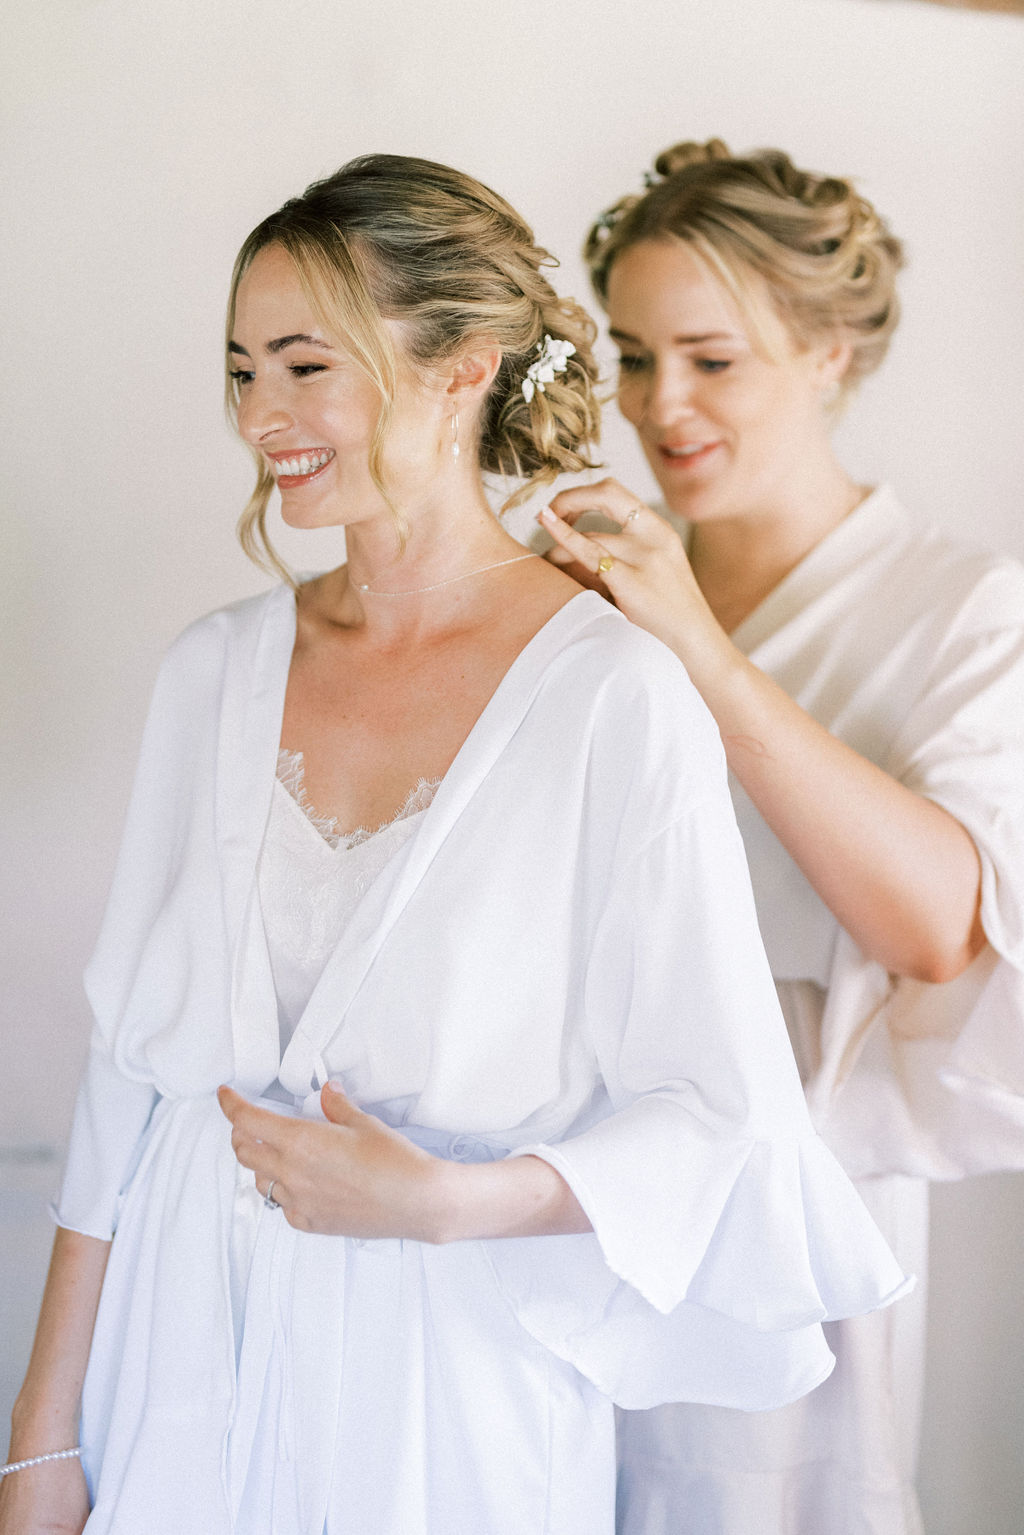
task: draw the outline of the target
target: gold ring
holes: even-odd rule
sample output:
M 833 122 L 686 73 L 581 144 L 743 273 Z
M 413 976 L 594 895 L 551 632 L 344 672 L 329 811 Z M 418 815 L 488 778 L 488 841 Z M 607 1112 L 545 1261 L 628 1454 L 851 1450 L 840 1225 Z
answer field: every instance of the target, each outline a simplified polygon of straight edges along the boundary
M 612 556 L 606 555 L 599 560 L 597 567 L 597 573 L 603 575 L 611 571 L 615 562 Z

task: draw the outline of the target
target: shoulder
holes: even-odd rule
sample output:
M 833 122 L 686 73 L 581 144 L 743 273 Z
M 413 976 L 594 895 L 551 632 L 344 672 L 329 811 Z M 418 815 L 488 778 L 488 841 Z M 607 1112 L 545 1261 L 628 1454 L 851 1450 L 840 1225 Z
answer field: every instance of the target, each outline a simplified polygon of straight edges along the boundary
M 953 536 L 935 522 L 905 509 L 886 486 L 875 494 L 894 515 L 893 537 L 888 553 L 889 579 L 885 585 L 897 591 L 908 617 L 917 611 L 930 612 L 952 629 L 979 627 L 989 631 L 1024 626 L 1024 563 L 1010 556 Z
M 619 610 L 595 594 L 587 593 L 570 604 L 578 620 L 558 658 L 557 672 L 569 669 L 580 684 L 622 701 L 652 699 L 661 700 L 692 709 L 704 708 L 679 658 L 654 636 L 629 621 Z
M 547 669 L 542 692 L 549 706 L 545 713 L 557 714 L 561 730 L 586 751 L 628 764 L 631 777 L 645 771 L 679 773 L 684 764 L 718 778 L 724 771 L 724 758 L 718 728 L 678 657 L 656 638 L 636 626 L 596 594 L 574 599 L 575 629 Z
M 268 626 L 287 618 L 295 612 L 292 590 L 283 583 L 262 593 L 236 601 L 194 620 L 172 642 L 165 654 L 160 671 L 161 682 L 165 683 L 179 678 L 193 683 L 221 676 L 234 652 L 254 654 Z

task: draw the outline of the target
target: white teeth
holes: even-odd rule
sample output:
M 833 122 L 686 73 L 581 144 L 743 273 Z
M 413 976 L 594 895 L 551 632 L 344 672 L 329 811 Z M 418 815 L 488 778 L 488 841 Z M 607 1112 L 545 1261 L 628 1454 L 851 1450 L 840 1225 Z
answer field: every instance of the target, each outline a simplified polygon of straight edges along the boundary
M 325 451 L 300 455 L 293 458 L 271 461 L 273 472 L 278 476 L 299 477 L 309 475 L 327 463 L 330 455 Z

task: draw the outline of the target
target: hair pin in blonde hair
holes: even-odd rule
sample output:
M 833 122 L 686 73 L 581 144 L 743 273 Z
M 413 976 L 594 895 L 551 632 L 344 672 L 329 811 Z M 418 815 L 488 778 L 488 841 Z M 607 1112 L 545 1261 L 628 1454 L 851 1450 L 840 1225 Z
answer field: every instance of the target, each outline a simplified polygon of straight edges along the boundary
M 521 385 L 523 396 L 527 403 L 532 401 L 536 392 L 545 393 L 545 384 L 554 381 L 556 374 L 566 372 L 568 358 L 576 353 L 576 346 L 569 341 L 553 339 L 550 334 L 546 334 L 543 341 L 537 344 L 538 357 L 528 368 Z

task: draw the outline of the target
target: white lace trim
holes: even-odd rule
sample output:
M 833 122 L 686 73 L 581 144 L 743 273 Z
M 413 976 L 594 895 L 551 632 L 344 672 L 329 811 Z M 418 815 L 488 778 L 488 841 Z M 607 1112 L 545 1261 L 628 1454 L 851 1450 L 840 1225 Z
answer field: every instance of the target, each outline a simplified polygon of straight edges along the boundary
M 291 796 L 315 829 L 332 849 L 344 844 L 348 850 L 368 841 L 373 836 L 429 807 L 440 783 L 440 779 L 421 779 L 411 791 L 396 814 L 389 820 L 374 828 L 360 827 L 347 832 L 340 829 L 337 817 L 331 817 L 318 812 L 310 802 L 304 778 L 304 758 L 302 752 L 281 748 L 278 753 L 277 777 L 282 786 Z

